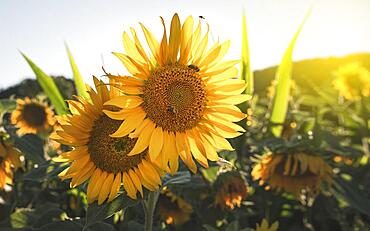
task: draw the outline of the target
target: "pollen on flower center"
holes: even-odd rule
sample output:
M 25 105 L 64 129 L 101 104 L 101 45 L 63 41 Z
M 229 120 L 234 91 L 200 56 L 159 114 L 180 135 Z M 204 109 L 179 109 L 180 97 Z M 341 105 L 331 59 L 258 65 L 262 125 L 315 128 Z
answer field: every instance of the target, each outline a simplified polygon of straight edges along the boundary
M 197 70 L 184 65 L 180 65 L 176 64 L 157 68 L 152 73 L 145 85 L 143 95 L 143 107 L 149 118 L 159 126 L 168 131 L 177 132 L 181 132 L 195 127 L 201 118 L 206 104 L 206 93 L 204 83 L 199 76 Z
M 24 106 L 22 115 L 24 119 L 29 125 L 37 127 L 37 126 L 41 126 L 43 125 L 45 121 L 47 116 L 45 112 L 44 107 L 38 104 L 34 103 L 29 103 L 31 104 L 25 104 Z
M 126 155 L 131 151 L 135 144 L 137 139 L 132 139 L 127 136 L 120 138 L 113 138 L 108 136 L 116 130 L 117 130 L 121 122 L 116 120 L 111 119 L 104 115 L 95 120 L 92 131 L 90 133 L 90 138 L 88 144 L 88 150 L 90 154 L 91 159 L 97 167 L 107 172 L 112 173 L 124 172 L 138 165 L 145 156 L 146 152 L 137 155 L 131 156 Z

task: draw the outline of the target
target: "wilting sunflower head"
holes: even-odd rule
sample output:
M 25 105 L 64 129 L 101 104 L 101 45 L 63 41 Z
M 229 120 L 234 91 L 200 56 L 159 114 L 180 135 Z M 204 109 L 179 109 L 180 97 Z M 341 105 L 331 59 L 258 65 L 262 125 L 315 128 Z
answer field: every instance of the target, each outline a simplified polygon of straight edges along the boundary
M 157 190 L 161 183 L 159 170 L 152 164 L 146 150 L 141 151 L 138 155 L 132 156 L 127 156 L 138 140 L 127 136 L 116 138 L 110 137 L 110 134 L 119 128 L 121 122 L 107 117 L 103 112 L 103 104 L 112 98 L 118 96 L 118 92 L 114 89 L 108 90 L 104 83 L 94 78 L 95 85 L 97 92 L 88 87 L 88 92 L 91 98 L 91 103 L 80 97 L 75 101 L 68 101 L 70 110 L 72 115 L 57 117 L 61 127 L 51 137 L 62 144 L 73 146 L 73 150 L 61 154 L 55 161 L 66 162 L 71 162 L 71 166 L 64 171 L 59 175 L 63 179 L 72 178 L 70 186 L 74 187 L 88 180 L 87 196 L 89 204 L 97 199 L 99 204 L 103 203 L 107 198 L 109 202 L 116 197 L 122 183 L 129 197 L 136 199 L 138 190 L 143 195 L 143 186 L 152 191 Z
M 256 227 L 255 231 L 277 231 L 279 226 L 279 222 L 275 221 L 270 227 L 268 220 L 264 218 L 261 223 L 262 224 L 256 224 Z
M 14 167 L 16 169 L 22 166 L 22 163 L 20 159 L 20 153 L 9 141 L 5 139 L 4 134 L 0 134 L 0 190 L 4 189 L 4 188 L 6 184 L 10 184 L 10 186 L 13 182 L 13 171 Z
M 192 206 L 188 203 L 182 198 L 173 193 L 170 190 L 166 189 L 160 194 L 158 203 L 160 216 L 162 220 L 166 222 L 166 224 L 171 225 L 181 225 L 185 223 L 190 220 L 192 212 L 193 212 Z
M 146 27 L 141 24 L 142 29 L 151 52 L 150 54 L 146 53 L 136 34 L 135 30 L 131 28 L 131 37 L 126 31 L 123 35 L 123 43 L 126 53 L 114 53 L 122 62 L 132 76 L 115 76 L 108 74 L 110 78 L 115 80 L 117 85 L 125 95 L 105 103 L 121 108 L 120 112 L 104 111 L 109 117 L 116 120 L 125 120 L 116 132 L 111 135 L 115 137 L 128 136 L 139 140 L 129 155 L 135 155 L 148 148 L 148 153 L 151 158 L 159 163 L 163 169 L 169 168 L 172 173 L 177 172 L 179 155 L 192 171 L 196 172 L 196 167 L 193 157 L 204 167 L 208 167 L 208 160 L 217 161 L 218 157 L 216 149 L 233 149 L 225 138 L 232 138 L 240 135 L 245 130 L 234 123 L 243 119 L 245 115 L 235 106 L 247 100 L 248 96 L 241 94 L 245 88 L 245 82 L 236 78 L 238 74 L 235 66 L 239 61 L 221 61 L 229 47 L 229 41 L 208 46 L 209 28 L 206 24 L 206 31 L 202 35 L 202 22 L 200 21 L 194 30 L 194 18 L 188 17 L 182 25 L 176 13 L 172 18 L 169 36 L 163 19 L 161 18 L 164 29 L 163 38 L 159 42 Z
M 46 103 L 42 103 L 35 99 L 29 99 L 27 96 L 24 100 L 20 99 L 17 99 L 17 108 L 12 112 L 11 117 L 11 123 L 18 127 L 17 134 L 22 135 L 29 133 L 36 134 L 41 133 L 45 133 L 50 132 L 55 122 L 53 111 L 48 107 Z
M 252 173 L 253 180 L 259 180 L 260 185 L 267 183 L 266 189 L 272 188 L 278 191 L 285 191 L 293 194 L 296 198 L 301 199 L 305 196 L 308 198 L 314 198 L 321 192 L 321 184 L 324 183 L 331 184 L 332 180 L 332 168 L 320 156 L 302 152 L 290 154 L 265 154 L 253 168 Z
M 365 68 L 358 63 L 351 63 L 339 68 L 339 69 L 334 72 L 336 78 L 333 82 L 334 87 L 339 91 L 339 94 L 348 100 L 356 100 L 360 99 L 361 95 L 366 97 L 370 96 L 370 72 Z
M 216 190 L 215 203 L 218 206 L 222 209 L 227 209 L 231 210 L 236 207 L 240 207 L 242 202 L 247 196 L 247 187 L 245 181 L 242 177 L 239 172 L 235 171 L 228 171 L 219 175 L 214 185 Z

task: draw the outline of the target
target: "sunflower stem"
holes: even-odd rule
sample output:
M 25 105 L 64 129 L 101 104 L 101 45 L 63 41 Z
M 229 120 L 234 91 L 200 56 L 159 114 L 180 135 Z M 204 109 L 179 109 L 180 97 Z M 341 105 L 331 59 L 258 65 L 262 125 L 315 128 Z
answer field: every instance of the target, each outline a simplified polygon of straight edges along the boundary
M 152 231 L 153 221 L 153 217 L 156 206 L 156 204 L 158 200 L 159 194 L 159 190 L 152 192 L 150 192 L 146 200 L 143 200 L 143 205 L 145 216 L 145 231 Z

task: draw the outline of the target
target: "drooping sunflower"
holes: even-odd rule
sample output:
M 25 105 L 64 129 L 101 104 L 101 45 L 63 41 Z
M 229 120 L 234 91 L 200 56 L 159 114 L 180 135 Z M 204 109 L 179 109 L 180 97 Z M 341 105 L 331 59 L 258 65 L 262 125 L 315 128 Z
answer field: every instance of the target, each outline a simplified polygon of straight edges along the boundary
M 204 167 L 208 167 L 208 160 L 217 161 L 218 157 L 216 149 L 234 150 L 225 138 L 233 138 L 239 136 L 245 130 L 233 122 L 241 121 L 245 116 L 236 105 L 248 100 L 248 96 L 241 94 L 245 88 L 245 82 L 236 78 L 238 74 L 235 65 L 240 61 L 229 61 L 221 62 L 229 47 L 229 41 L 220 44 L 217 42 L 208 49 L 208 24 L 206 33 L 202 36 L 201 29 L 202 25 L 201 20 L 194 31 L 194 21 L 192 17 L 188 17 L 182 25 L 176 13 L 172 19 L 169 38 L 167 38 L 167 30 L 163 19 L 161 18 L 164 30 L 160 44 L 145 26 L 141 24 L 141 26 L 152 55 L 146 54 L 136 34 L 135 30 L 131 28 L 132 38 L 125 32 L 123 36 L 123 44 L 127 54 L 113 53 L 121 60 L 132 76 L 116 76 L 108 74 L 110 78 L 116 80 L 120 88 L 126 94 L 109 101 L 105 104 L 121 108 L 119 112 L 104 111 L 111 118 L 117 120 L 125 120 L 111 137 L 130 136 L 139 140 L 129 155 L 136 155 L 148 148 L 150 157 L 160 163 L 163 169 L 167 168 L 168 164 L 171 172 L 177 172 L 179 155 L 192 171 L 196 171 L 196 167 L 193 157 Z
M 366 97 L 370 96 L 370 72 L 365 68 L 358 63 L 351 63 L 339 68 L 339 69 L 334 72 L 336 78 L 333 82 L 334 88 L 338 90 L 340 95 L 344 97 L 345 99 L 350 100 L 358 100 L 361 95 Z
M 87 197 L 89 203 L 98 200 L 98 204 L 102 204 L 107 198 L 109 202 L 116 197 L 122 184 L 129 197 L 136 199 L 138 190 L 143 195 L 143 186 L 152 191 L 157 190 L 161 184 L 160 171 L 152 163 L 145 149 L 139 155 L 131 156 L 127 155 L 136 144 L 137 139 L 126 136 L 119 138 L 113 138 L 108 136 L 118 128 L 121 122 L 116 120 L 111 119 L 103 113 L 103 104 L 120 93 L 114 89 L 109 91 L 104 83 L 94 78 L 94 81 L 97 92 L 88 87 L 88 92 L 91 98 L 92 104 L 80 97 L 77 97 L 77 101 L 68 101 L 72 115 L 57 118 L 61 128 L 52 134 L 52 138 L 62 144 L 68 145 L 73 147 L 72 151 L 62 153 L 55 161 L 66 162 L 71 162 L 70 167 L 63 171 L 59 176 L 64 179 L 72 178 L 70 186 L 75 187 L 88 180 Z
M 21 163 L 20 157 L 21 153 L 8 141 L 5 138 L 3 134 L 0 134 L 0 190 L 4 189 L 5 185 L 8 184 L 12 184 L 13 182 L 13 169 L 16 169 L 22 166 L 22 161 Z
M 309 199 L 315 197 L 321 192 L 321 184 L 324 183 L 330 185 L 332 181 L 332 168 L 324 161 L 322 157 L 317 155 L 303 152 L 297 152 L 299 153 L 285 154 L 265 154 L 253 168 L 251 173 L 254 180 L 259 180 L 260 185 L 268 184 L 267 189 L 271 188 L 280 191 L 285 191 L 293 194 L 298 199 L 300 199 L 302 195 L 307 195 Z
M 245 180 L 242 177 L 239 172 L 233 171 L 229 171 L 219 175 L 215 183 L 216 195 L 215 204 L 223 210 L 227 209 L 231 210 L 236 207 L 240 207 L 242 202 L 247 196 L 247 188 Z
M 35 134 L 42 133 L 46 133 L 50 131 L 55 123 L 54 114 L 52 110 L 48 106 L 46 103 L 43 103 L 35 99 L 31 99 L 25 96 L 25 100 L 17 99 L 17 108 L 12 112 L 11 117 L 11 123 L 18 127 L 17 134 L 22 135 L 29 133 Z
M 262 224 L 256 224 L 256 227 L 255 231 L 277 231 L 279 226 L 279 222 L 275 221 L 270 227 L 268 220 L 264 218 L 261 223 Z
M 171 225 L 181 225 L 185 223 L 190 220 L 192 212 L 193 212 L 192 206 L 188 203 L 182 198 L 178 196 L 169 190 L 168 189 L 164 189 L 162 193 L 160 194 L 158 202 L 159 213 L 162 220 L 166 222 L 166 224 Z

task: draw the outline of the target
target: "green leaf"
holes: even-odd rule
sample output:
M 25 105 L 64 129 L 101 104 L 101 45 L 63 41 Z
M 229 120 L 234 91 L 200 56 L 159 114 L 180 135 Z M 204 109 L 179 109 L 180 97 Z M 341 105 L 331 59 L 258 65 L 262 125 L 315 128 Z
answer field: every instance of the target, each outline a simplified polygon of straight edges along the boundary
M 231 222 L 227 227 L 225 230 L 226 231 L 236 231 L 240 230 L 239 227 L 239 223 L 236 219 L 235 221 Z
M 342 198 L 346 201 L 347 201 L 350 206 L 367 215 L 370 216 L 370 200 L 368 196 L 367 197 L 366 192 L 362 191 L 359 189 L 357 184 L 356 184 L 352 181 L 348 181 L 344 180 L 341 176 L 333 178 L 335 179 L 333 186 L 335 196 Z
M 58 221 L 56 222 L 50 223 L 45 225 L 38 229 L 34 229 L 32 230 L 39 231 L 67 231 L 65 230 L 72 231 L 81 231 L 82 229 L 82 225 L 76 222 L 70 221 Z
M 44 157 L 43 141 L 37 136 L 32 134 L 27 134 L 21 137 L 14 136 L 13 138 L 15 139 L 14 144 L 26 157 L 30 159 L 33 163 L 38 164 L 44 163 L 46 161 Z
M 37 216 L 32 212 L 34 211 L 30 209 L 26 209 L 20 208 L 22 209 L 16 209 L 16 211 L 10 215 L 10 223 L 13 229 L 14 228 L 23 228 L 28 227 L 34 223 L 37 219 Z
M 250 56 L 248 38 L 247 32 L 246 17 L 245 12 L 243 12 L 242 19 L 242 44 L 241 65 L 241 79 L 246 81 L 247 86 L 246 87 L 246 94 L 252 96 L 254 92 L 254 78 L 250 63 Z
M 182 184 L 190 182 L 191 178 L 189 171 L 181 171 L 177 172 L 172 176 L 168 174 L 167 173 L 163 180 L 163 185 L 166 186 L 164 185 L 178 184 Z
M 207 224 L 204 224 L 203 227 L 206 231 L 218 231 L 218 229 L 214 228 L 211 226 Z
M 0 102 L 0 113 L 5 112 L 11 111 L 15 109 L 16 107 L 16 100 L 10 99 L 1 99 Z
M 87 230 L 88 231 L 115 231 L 115 227 L 110 224 L 104 222 L 100 222 L 90 226 Z
M 32 170 L 25 174 L 21 176 L 21 180 L 26 181 L 26 180 L 31 181 L 38 182 L 42 182 L 49 179 L 56 179 L 58 178 L 58 174 L 68 167 L 68 165 L 61 165 L 48 162 L 48 163 L 41 165 L 37 168 L 33 168 Z
M 113 201 L 100 205 L 96 202 L 90 205 L 89 206 L 87 210 L 85 227 L 89 227 L 91 225 L 99 222 L 111 216 L 117 212 L 128 207 L 134 206 L 135 205 L 141 201 L 140 199 L 133 200 L 129 198 L 126 194 L 127 193 L 122 193 L 122 194 L 113 200 Z
M 30 66 L 36 76 L 36 78 L 41 87 L 47 96 L 48 96 L 56 111 L 59 115 L 63 114 L 67 114 L 68 111 L 67 106 L 64 100 L 53 79 L 42 71 L 39 67 L 30 60 L 26 55 L 21 52 L 22 55 Z
M 271 128 L 272 133 L 277 137 L 280 137 L 282 132 L 283 127 L 282 124 L 284 123 L 288 107 L 290 91 L 291 87 L 292 69 L 293 64 L 292 57 L 294 46 L 298 37 L 311 10 L 309 10 L 306 16 L 296 32 L 291 42 L 284 55 L 275 75 L 275 79 L 277 82 L 272 110 L 270 121 L 273 124 Z
M 72 70 L 74 79 L 75 86 L 77 90 L 78 95 L 83 97 L 84 99 L 89 100 L 90 100 L 90 97 L 87 91 L 82 75 L 81 75 L 79 70 L 71 53 L 67 45 L 68 44 L 65 44 Z

